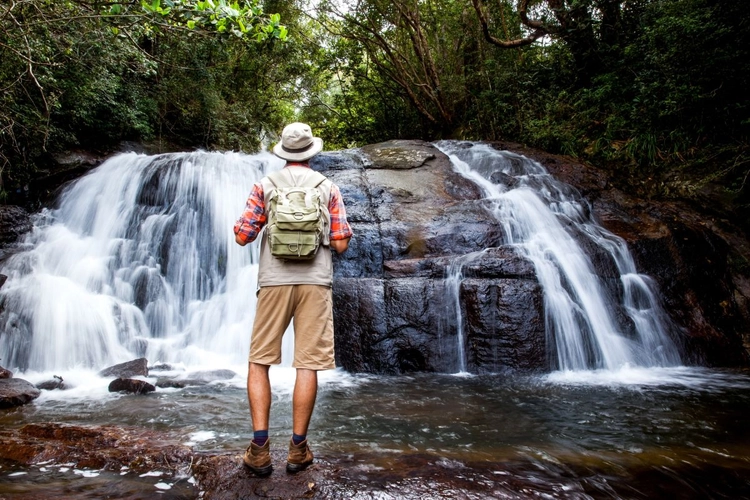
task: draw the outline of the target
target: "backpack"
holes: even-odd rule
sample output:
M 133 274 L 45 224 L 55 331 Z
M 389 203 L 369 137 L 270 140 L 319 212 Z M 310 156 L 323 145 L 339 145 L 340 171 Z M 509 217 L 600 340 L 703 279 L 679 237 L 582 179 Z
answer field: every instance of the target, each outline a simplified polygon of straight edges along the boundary
M 274 188 L 268 201 L 268 219 L 267 224 L 268 240 L 271 254 L 277 258 L 291 260 L 308 260 L 314 258 L 323 239 L 324 232 L 327 228 L 327 221 L 325 213 L 321 206 L 321 192 L 319 187 L 327 178 L 316 171 L 310 171 L 301 186 L 293 185 L 281 170 L 267 175 Z

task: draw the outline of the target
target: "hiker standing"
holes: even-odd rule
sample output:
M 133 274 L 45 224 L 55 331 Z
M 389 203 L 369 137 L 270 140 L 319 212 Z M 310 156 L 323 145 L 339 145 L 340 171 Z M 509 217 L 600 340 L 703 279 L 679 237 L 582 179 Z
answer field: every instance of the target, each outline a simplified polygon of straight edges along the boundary
M 234 226 L 235 241 L 243 246 L 255 240 L 262 228 L 266 227 L 261 240 L 258 282 L 258 300 L 251 341 L 247 387 L 253 430 L 253 438 L 243 457 L 244 464 L 256 474 L 264 475 L 272 473 L 268 433 L 271 398 L 269 366 L 281 362 L 282 337 L 292 318 L 294 322 L 294 356 L 293 367 L 297 369 L 293 397 L 293 432 L 289 447 L 286 470 L 291 473 L 300 472 L 313 462 L 313 456 L 306 437 L 317 394 L 317 371 L 335 368 L 332 304 L 332 249 L 341 254 L 347 249 L 352 231 L 347 221 L 343 200 L 338 187 L 308 165 L 308 160 L 323 150 L 323 139 L 314 137 L 309 126 L 302 123 L 291 123 L 283 129 L 281 141 L 273 147 L 273 153 L 288 162 L 282 170 L 268 175 L 254 184 L 243 213 Z M 307 219 L 307 225 L 302 230 L 295 219 Z

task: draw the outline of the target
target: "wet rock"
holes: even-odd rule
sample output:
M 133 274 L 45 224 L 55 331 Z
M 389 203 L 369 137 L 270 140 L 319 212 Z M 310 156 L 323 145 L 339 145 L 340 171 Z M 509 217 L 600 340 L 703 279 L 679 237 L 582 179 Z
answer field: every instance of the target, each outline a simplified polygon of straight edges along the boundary
M 236 500 L 256 498 L 292 499 L 321 498 L 318 491 L 322 484 L 331 481 L 332 469 L 329 464 L 317 457 L 314 463 L 305 470 L 296 474 L 285 473 L 286 459 L 286 450 L 272 447 L 271 456 L 274 472 L 269 477 L 257 477 L 243 465 L 241 455 L 245 450 L 239 450 L 235 454 L 210 455 L 197 457 L 192 470 L 201 490 L 205 492 L 203 498 L 207 500 Z
M 698 204 L 691 198 L 680 199 L 679 193 L 672 194 L 672 199 L 643 199 L 617 189 L 603 170 L 579 162 L 572 158 L 532 149 L 516 143 L 499 141 L 491 143 L 495 148 L 520 153 L 541 163 L 556 178 L 575 187 L 591 204 L 594 217 L 608 229 L 625 240 L 634 257 L 637 270 L 654 278 L 667 311 L 675 323 L 674 339 L 681 347 L 686 362 L 716 366 L 735 366 L 750 364 L 750 241 L 746 232 L 746 221 L 714 199 L 702 198 Z M 594 272 L 609 282 L 618 274 L 610 257 L 595 248 L 583 238 L 578 241 L 588 250 L 595 268 Z
M 310 161 L 311 168 L 318 171 L 339 170 L 360 169 L 364 167 L 363 157 L 355 151 L 349 150 L 341 151 L 323 152 L 313 157 Z
M 99 376 L 104 377 L 110 377 L 127 378 L 137 376 L 148 376 L 148 363 L 145 357 L 131 361 L 111 366 L 99 372 Z
M 13 377 L 13 372 L 4 368 L 0 366 L 0 379 L 8 379 Z
M 516 249 L 512 247 L 502 246 L 487 249 L 474 258 L 468 260 L 462 267 L 462 275 L 466 277 L 483 278 L 498 278 L 502 277 L 511 278 L 518 278 L 536 280 L 536 274 L 534 266 L 532 262 L 518 253 Z
M 23 208 L 19 206 L 10 205 L 0 206 L 0 244 L 6 244 L 16 241 L 22 235 L 28 232 L 32 229 L 32 225 L 29 213 Z
M 36 384 L 36 388 L 42 390 L 64 390 L 68 389 L 62 377 L 55 375 L 53 379 L 49 380 Z
M 549 368 L 550 364 L 547 355 L 546 333 L 543 304 L 544 300 L 541 286 L 533 279 L 485 279 L 469 278 L 461 283 L 461 300 L 463 316 L 467 319 L 465 331 L 467 352 L 467 368 L 472 372 L 500 372 L 510 370 L 543 371 Z
M 0 379 L 0 408 L 9 408 L 26 404 L 39 397 L 40 391 L 32 384 L 25 380 L 16 378 Z
M 454 291 L 447 289 L 445 279 L 451 268 L 463 266 L 467 276 L 487 277 L 534 276 L 530 263 L 507 247 L 485 252 L 502 246 L 503 235 L 491 212 L 479 202 L 482 190 L 453 171 L 449 158 L 431 144 L 419 141 L 391 141 L 361 148 L 362 163 L 351 168 L 322 171 L 341 187 L 347 202 L 347 212 L 355 233 L 347 253 L 336 257 L 334 283 L 334 317 L 337 347 L 337 364 L 348 370 L 381 373 L 402 373 L 416 371 L 456 371 L 458 367 L 457 353 L 458 343 Z
M 143 394 L 157 390 L 153 385 L 145 381 L 137 379 L 130 379 L 118 378 L 111 382 L 108 387 L 109 392 L 127 392 L 137 394 Z
M 41 462 L 72 463 L 81 468 L 120 470 L 123 466 L 135 473 L 155 472 L 160 471 L 169 476 L 188 472 L 193 457 L 191 449 L 178 443 L 177 438 L 169 435 L 143 429 L 124 428 L 112 426 L 89 427 L 50 423 L 28 424 L 18 429 L 3 428 L 0 432 L 0 458 L 24 465 L 29 465 Z
M 382 169 L 411 169 L 423 166 L 429 161 L 436 157 L 435 148 L 428 144 L 421 141 L 397 140 L 366 146 L 361 149 L 371 161 L 369 168 Z

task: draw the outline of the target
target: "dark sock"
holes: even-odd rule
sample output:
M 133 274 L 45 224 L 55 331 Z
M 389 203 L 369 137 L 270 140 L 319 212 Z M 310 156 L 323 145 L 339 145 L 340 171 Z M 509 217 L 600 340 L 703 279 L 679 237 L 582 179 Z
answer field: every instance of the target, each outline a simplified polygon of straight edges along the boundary
M 269 436 L 268 430 L 260 430 L 258 431 L 254 431 L 254 435 L 252 441 L 252 442 L 259 446 L 264 446 L 267 440 L 268 440 Z
M 298 435 L 293 433 L 292 440 L 292 441 L 294 445 L 298 445 L 304 441 L 306 440 L 306 435 Z

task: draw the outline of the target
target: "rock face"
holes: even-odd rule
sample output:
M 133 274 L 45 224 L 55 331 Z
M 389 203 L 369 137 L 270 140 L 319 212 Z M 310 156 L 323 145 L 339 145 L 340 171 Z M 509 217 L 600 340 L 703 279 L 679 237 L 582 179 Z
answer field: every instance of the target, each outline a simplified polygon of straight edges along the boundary
M 449 159 L 432 144 L 419 141 L 392 141 L 352 150 L 323 153 L 313 158 L 312 165 L 340 186 L 355 233 L 347 253 L 335 257 L 334 298 L 337 364 L 348 371 L 394 374 L 415 371 L 455 372 L 463 369 L 477 373 L 507 370 L 549 371 L 542 292 L 531 263 L 503 242 L 502 230 L 480 201 L 480 188 L 453 171 Z M 562 156 L 551 155 L 511 143 L 493 143 L 496 148 L 517 152 L 540 162 L 557 178 L 575 187 L 590 202 L 592 213 L 607 229 L 627 240 L 639 271 L 655 278 L 666 308 L 678 327 L 686 362 L 722 366 L 747 364 L 750 345 L 750 247 L 747 236 L 731 215 L 709 206 L 695 207 L 682 202 L 637 199 L 613 188 L 606 173 Z M 16 206 L 0 208 L 0 243 L 8 244 L 31 227 L 27 214 Z M 126 378 L 149 374 L 145 359 L 105 370 L 100 375 Z M 591 254 L 597 270 L 613 268 L 606 255 Z M 160 381 L 165 386 L 206 382 L 201 378 Z M 498 182 L 508 182 L 503 173 L 495 173 Z M 461 280 L 445 280 L 460 273 Z
M 12 205 L 0 206 L 0 259 L 4 258 L 12 252 L 12 248 L 20 237 L 32 229 L 30 214 L 23 207 Z M 0 275 L 0 288 L 5 282 L 8 276 Z
M 708 201 L 699 206 L 680 200 L 661 201 L 640 199 L 626 194 L 611 186 L 606 173 L 594 167 L 580 164 L 569 158 L 529 149 L 514 143 L 495 143 L 495 147 L 520 153 L 541 163 L 557 178 L 576 187 L 591 203 L 594 215 L 606 228 L 626 240 L 633 255 L 638 271 L 654 278 L 658 284 L 665 308 L 679 327 L 684 361 L 691 363 L 715 366 L 746 365 L 750 359 L 750 242 L 746 233 L 747 221 L 738 221 L 735 215 Z
M 40 396 L 40 391 L 30 383 L 22 379 L 13 378 L 0 379 L 0 409 L 5 408 L 10 408 L 26 404 Z
M 339 185 L 347 204 L 347 214 L 356 234 L 347 252 L 335 260 L 334 298 L 337 364 L 350 371 L 397 373 L 416 371 L 456 372 L 462 369 L 477 372 L 511 369 L 542 370 L 547 366 L 541 292 L 530 263 L 502 243 L 502 232 L 490 214 L 477 203 L 481 193 L 478 187 L 453 171 L 449 158 L 431 144 L 418 141 L 394 141 L 365 147 L 355 152 L 330 153 L 317 156 L 311 165 Z M 455 284 L 446 280 L 452 266 L 462 266 L 462 260 L 468 262 L 461 274 L 471 278 Z M 479 260 L 471 263 L 462 256 L 484 251 Z M 456 294 L 460 295 L 461 311 L 456 310 Z M 459 352 L 466 345 L 463 360 Z
M 347 213 L 355 232 L 348 252 L 336 258 L 334 293 L 337 364 L 350 371 L 397 373 L 416 371 L 454 372 L 463 369 L 474 372 L 513 370 L 544 371 L 552 367 L 547 351 L 542 293 L 531 263 L 503 243 L 499 225 L 479 203 L 480 189 L 452 170 L 449 159 L 431 144 L 418 141 L 392 141 L 355 150 L 321 154 L 311 163 L 340 186 L 347 203 Z M 494 147 L 518 152 L 542 163 L 554 176 L 578 189 L 590 202 L 595 217 L 609 230 L 625 239 L 634 254 L 638 271 L 656 278 L 668 312 L 676 322 L 686 361 L 712 365 L 746 364 L 748 359 L 742 340 L 750 337 L 750 279 L 729 269 L 732 258 L 750 262 L 747 240 L 739 229 L 684 204 L 638 200 L 612 188 L 606 173 L 567 158 L 525 149 L 517 144 L 495 143 Z M 590 256 L 598 269 L 613 269 L 608 256 L 594 253 Z M 445 279 L 458 266 L 462 277 L 458 286 Z

